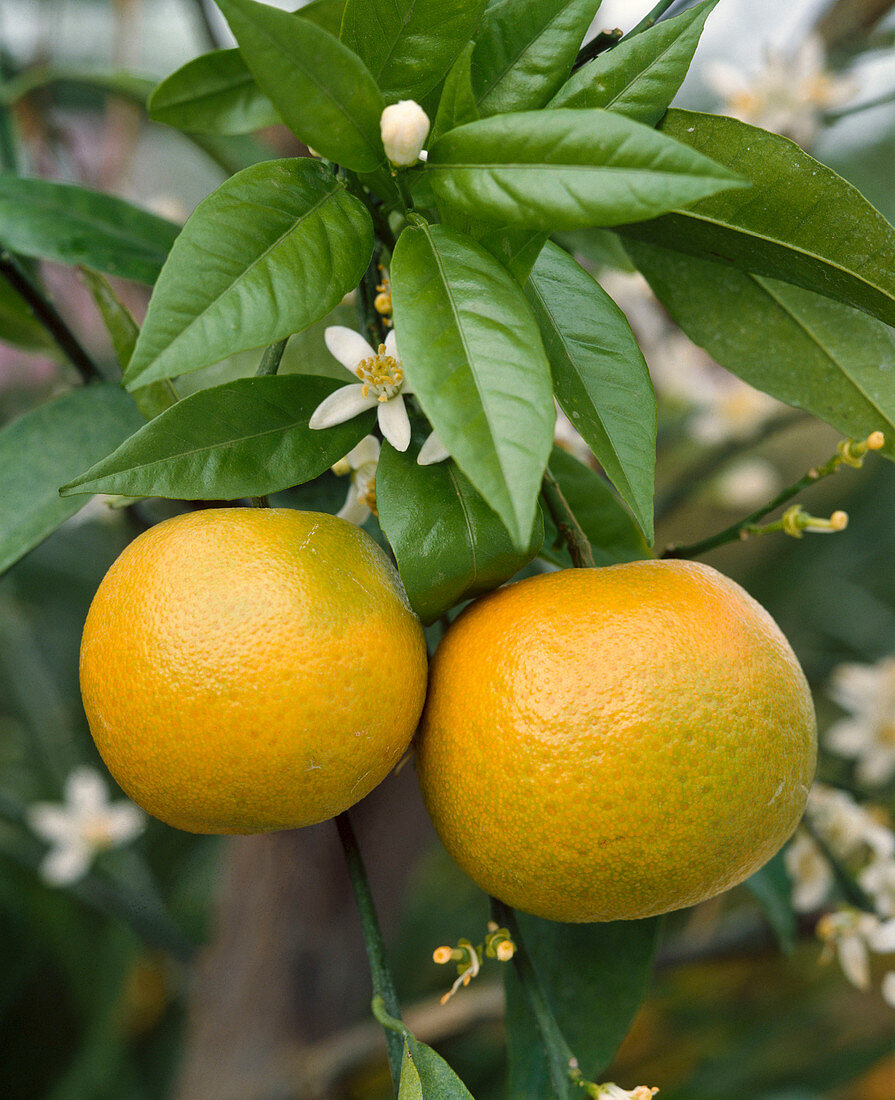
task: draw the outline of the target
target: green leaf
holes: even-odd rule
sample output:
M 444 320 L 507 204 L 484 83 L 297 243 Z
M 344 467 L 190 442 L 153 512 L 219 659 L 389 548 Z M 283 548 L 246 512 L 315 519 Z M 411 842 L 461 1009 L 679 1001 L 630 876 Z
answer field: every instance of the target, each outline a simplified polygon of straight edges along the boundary
M 155 121 L 194 133 L 231 134 L 246 133 L 281 122 L 280 116 L 270 101 L 259 88 L 237 48 L 207 53 L 190 61 L 159 84 L 150 97 L 148 104 L 149 116 Z
M 521 229 L 488 229 L 479 236 L 479 243 L 502 263 L 520 285 L 524 287 L 534 265 L 549 236 L 546 232 Z
M 678 325 L 718 362 L 750 384 L 795 407 L 807 409 L 847 435 L 862 439 L 878 428 L 886 433 L 885 453 L 895 457 L 895 342 L 889 329 L 867 314 L 790 284 L 742 272 L 737 269 L 631 241 L 630 254 Z
M 110 274 L 150 284 L 154 282 L 179 231 L 178 226 L 118 198 L 72 185 L 0 174 L 0 240 L 2 246 L 22 254 L 69 264 L 84 263 Z
M 376 80 L 385 98 L 390 102 L 405 99 L 421 100 L 442 78 L 479 23 L 486 0 L 395 0 L 347 0 L 341 31 L 341 40 L 360 57 Z
M 579 1061 L 584 1077 L 594 1081 L 611 1060 L 647 991 L 659 926 L 658 918 L 595 924 L 560 924 L 518 913 L 524 941 L 559 1027 Z M 508 966 L 504 972 L 507 1007 L 506 1021 L 510 1064 L 508 1096 L 548 1098 L 554 1096 L 543 1046 L 514 970 Z
M 58 348 L 46 329 L 36 318 L 27 302 L 0 276 L 0 342 L 31 351 L 53 354 L 57 354 Z
M 748 191 L 733 191 L 706 199 L 687 210 L 675 212 L 645 224 L 620 229 L 626 236 L 795 284 L 870 312 L 889 324 L 895 324 L 895 230 L 854 187 L 785 138 L 729 118 L 671 109 L 662 121 L 660 131 L 713 158 L 753 183 Z
M 421 225 L 406 228 L 397 242 L 391 266 L 392 295 L 400 355 L 411 386 L 430 421 L 464 473 L 503 521 L 517 550 L 525 551 L 529 545 L 541 479 L 552 442 L 554 417 L 549 368 L 536 323 L 521 288 L 492 256 L 470 239 L 446 227 Z
M 416 464 L 417 447 L 402 454 L 386 443 L 383 447 L 377 472 L 376 493 L 379 522 L 395 554 L 400 575 L 413 609 L 426 625 L 436 620 L 450 607 L 501 585 L 538 554 L 543 540 L 543 522 L 538 511 L 528 547 L 522 554 L 515 549 L 502 522 L 451 460 L 426 467 Z
M 468 122 L 474 121 L 480 118 L 471 82 L 471 62 L 475 43 L 469 42 L 457 57 L 445 80 L 430 138 L 431 145 L 440 135 Z
M 107 70 L 69 65 L 39 65 L 25 69 L 0 87 L 0 105 L 13 106 L 26 96 L 38 90 L 58 85 L 118 96 L 143 108 L 155 84 L 154 80 L 123 70 Z
M 219 361 L 236 352 L 270 343 L 301 330 L 328 313 L 361 279 L 372 253 L 372 225 L 368 212 L 321 163 L 306 158 L 264 162 L 241 171 L 198 205 L 177 240 L 150 302 L 143 328 L 125 377 L 128 388 L 191 371 Z
M 295 19 L 292 14 L 251 0 L 217 0 L 238 42 L 242 56 L 261 90 L 269 97 L 287 126 L 303 141 L 326 158 L 357 172 L 372 172 L 385 158 L 379 131 L 380 117 L 385 103 L 372 76 L 357 55 L 322 28 L 307 20 Z
M 538 257 L 525 289 L 538 321 L 553 374 L 554 391 L 558 401 L 640 523 L 649 542 L 653 540 L 653 504 L 657 418 L 656 400 L 648 367 L 623 312 L 584 269 L 558 245 L 549 242 Z
M 787 954 L 791 954 L 795 949 L 798 927 L 798 923 L 791 901 L 791 884 L 785 868 L 782 850 L 766 864 L 746 880 L 744 884 L 759 902 L 781 948 Z
M 402 1062 L 399 1100 L 474 1100 L 470 1092 L 444 1059 L 431 1048 L 407 1033 L 405 1037 L 404 1056 Z
M 60 481 L 72 476 L 113 448 L 144 423 L 132 399 L 116 385 L 103 383 L 83 387 L 65 394 L 26 414 L 0 430 L 0 527 L 0 572 L 4 571 L 86 504 L 85 498 L 70 500 L 60 498 L 57 489 Z
M 649 558 L 651 553 L 636 523 L 604 479 L 597 473 L 560 448 L 554 447 L 549 462 L 549 467 L 578 522 L 589 539 L 596 566 L 602 566 Z M 545 516 L 545 537 L 540 556 L 562 567 L 571 567 L 571 559 L 566 548 L 556 546 L 557 530 L 549 516 Z
M 295 11 L 295 14 L 314 23 L 335 37 L 338 37 L 344 15 L 345 0 L 312 0 Z
M 509 112 L 542 108 L 568 76 L 580 45 L 599 7 L 600 0 L 501 0 L 488 6 L 478 35 L 473 61 L 473 84 L 482 117 Z
M 677 17 L 662 21 L 645 31 L 620 43 L 577 70 L 549 103 L 549 107 L 584 108 L 603 108 L 615 111 L 653 127 L 657 123 L 677 92 L 690 66 L 706 20 L 719 0 L 704 0 Z
M 139 334 L 139 327 L 131 314 L 104 276 L 88 267 L 81 265 L 79 271 L 84 282 L 92 296 L 112 341 L 119 365 L 123 372 L 131 359 Z M 139 410 L 148 420 L 175 404 L 178 398 L 170 380 L 163 380 L 133 391 L 133 398 Z
M 562 109 L 496 116 L 464 125 L 442 136 L 430 150 L 426 169 L 438 200 L 476 218 L 535 229 L 552 230 L 638 221 L 743 184 L 731 171 L 646 126 L 615 113 L 594 109 Z
M 375 417 L 373 410 L 332 429 L 312 430 L 307 426 L 310 416 L 322 400 L 341 385 L 334 380 L 301 375 L 244 378 L 198 392 L 182 400 L 124 441 L 116 450 L 63 486 L 62 494 L 107 492 L 131 496 L 156 496 L 177 499 L 232 499 L 263 495 L 316 478 L 347 453 L 372 429 Z

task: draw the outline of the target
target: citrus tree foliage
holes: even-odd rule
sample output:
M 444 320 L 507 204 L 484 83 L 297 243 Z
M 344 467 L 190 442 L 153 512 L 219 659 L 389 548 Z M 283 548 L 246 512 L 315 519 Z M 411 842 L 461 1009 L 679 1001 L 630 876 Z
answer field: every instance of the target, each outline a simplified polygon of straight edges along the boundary
M 599 0 L 317 0 L 293 14 L 252 0 L 217 0 L 239 47 L 200 56 L 163 81 L 149 97 L 150 116 L 205 143 L 283 123 L 314 155 L 256 162 L 231 176 L 178 228 L 122 200 L 68 185 L 6 175 L 0 179 L 0 242 L 18 256 L 83 266 L 123 367 L 122 385 L 91 380 L 0 431 L 0 567 L 10 566 L 97 492 L 192 501 L 259 497 L 314 481 L 376 427 L 373 409 L 322 430 L 309 426 L 316 407 L 351 378 L 309 368 L 264 375 L 206 387 L 178 400 L 176 379 L 242 351 L 269 346 L 306 331 L 355 293 L 360 331 L 375 346 L 387 333 L 373 299 L 386 271 L 413 438 L 405 452 L 384 443 L 376 477 L 377 516 L 415 609 L 426 624 L 514 575 L 537 555 L 557 565 L 571 564 L 541 490 L 546 475 L 565 492 L 599 565 L 650 556 L 657 405 L 645 363 L 625 316 L 596 281 L 551 234 L 600 226 L 644 275 L 679 326 L 723 365 L 753 385 L 858 437 L 880 428 L 894 441 L 895 230 L 853 187 L 787 139 L 728 118 L 670 109 L 716 0 L 706 0 L 575 65 Z M 587 1073 L 598 1074 L 611 1057 L 642 995 L 656 938 L 651 921 L 583 929 L 532 922 L 529 947 L 545 993 Z M 548 1096 L 552 1088 L 534 1022 L 510 980 L 508 1023 L 515 1095 Z M 408 168 L 390 164 L 379 128 L 383 108 L 409 98 L 421 103 L 433 124 L 424 157 Z M 407 1035 L 400 1096 L 469 1097 L 446 1062 Z M 7 289 L 0 312 L 0 338 L 25 347 L 45 346 L 48 337 L 15 289 Z M 611 482 L 553 447 L 555 402 L 570 416 Z M 146 321 L 139 331 L 99 272 L 153 285 Z M 417 455 L 433 429 L 451 457 L 421 466 Z M 16 460 L 25 449 L 38 458 L 23 469 Z

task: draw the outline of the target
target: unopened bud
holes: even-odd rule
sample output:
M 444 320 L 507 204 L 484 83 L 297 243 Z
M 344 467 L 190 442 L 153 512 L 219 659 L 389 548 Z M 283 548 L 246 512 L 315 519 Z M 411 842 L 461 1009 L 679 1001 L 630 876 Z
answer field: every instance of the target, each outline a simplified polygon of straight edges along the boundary
M 430 120 L 419 104 L 412 100 L 403 100 L 384 109 L 380 124 L 382 141 L 389 161 L 399 167 L 410 167 L 417 163 L 430 129 Z

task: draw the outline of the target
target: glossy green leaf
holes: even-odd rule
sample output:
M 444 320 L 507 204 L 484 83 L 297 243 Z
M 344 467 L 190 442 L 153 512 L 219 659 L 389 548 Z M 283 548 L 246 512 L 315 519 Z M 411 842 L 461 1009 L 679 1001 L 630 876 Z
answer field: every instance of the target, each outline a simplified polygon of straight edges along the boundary
M 753 182 L 750 190 L 730 191 L 645 224 L 622 228 L 626 236 L 766 276 L 790 282 L 873 313 L 888 324 L 895 324 L 895 230 L 858 190 L 787 139 L 729 118 L 671 109 L 660 124 L 660 131 L 711 157 Z
M 343 19 L 345 7 L 345 0 L 312 0 L 296 10 L 295 14 L 314 23 L 332 35 L 338 37 Z
M 595 109 L 562 109 L 503 115 L 470 123 L 445 134 L 431 148 L 426 168 L 438 200 L 462 212 L 502 224 L 548 230 L 613 224 L 647 218 L 742 184 L 731 171 L 646 126 L 616 113 Z
M 746 880 L 744 884 L 759 902 L 781 948 L 787 954 L 794 952 L 798 930 L 798 922 L 791 901 L 792 885 L 786 870 L 782 851 Z
M 805 408 L 849 436 L 863 438 L 877 428 L 886 432 L 886 453 L 895 456 L 895 343 L 889 328 L 863 312 L 792 285 L 633 241 L 629 248 L 633 259 L 681 329 L 717 361 L 748 383 L 797 408 Z
M 395 555 L 400 575 L 413 609 L 425 624 L 433 622 L 452 606 L 501 585 L 537 555 L 543 541 L 543 522 L 538 511 L 528 548 L 521 553 L 514 548 L 506 528 L 452 460 L 424 467 L 416 464 L 417 447 L 401 453 L 384 444 L 377 472 L 376 493 L 379 521 Z
M 386 99 L 391 102 L 401 99 L 421 100 L 445 75 L 463 45 L 468 41 L 480 21 L 486 0 L 395 0 L 347 0 L 341 31 L 341 40 L 360 57 L 374 77 Z
M 430 138 L 430 145 L 442 134 L 465 123 L 477 120 L 479 116 L 471 81 L 471 62 L 475 43 L 469 42 L 459 54 L 447 75 L 439 100 Z
M 268 344 L 303 329 L 327 313 L 360 281 L 372 253 L 372 223 L 366 210 L 322 163 L 305 158 L 264 162 L 241 171 L 198 205 L 181 233 L 154 291 L 139 340 L 125 376 L 129 388 L 181 374 L 219 361 L 236 352 Z
M 105 492 L 133 496 L 155 496 L 179 499 L 231 499 L 263 495 L 316 478 L 351 450 L 372 428 L 376 414 L 371 411 L 331 429 L 311 430 L 308 426 L 309 417 L 324 398 L 341 386 L 337 381 L 312 376 L 294 375 L 245 378 L 200 391 L 186 398 L 144 426 L 107 456 L 63 486 L 63 494 Z
M 483 117 L 502 113 L 543 107 L 568 76 L 580 45 L 598 9 L 600 0 L 502 0 L 489 5 L 481 25 L 473 58 L 473 83 L 480 112 Z
M 570 454 L 558 447 L 554 447 L 549 462 L 549 467 L 572 511 L 590 542 L 595 564 L 601 566 L 649 558 L 651 553 L 637 524 L 606 481 L 594 470 L 584 465 Z M 549 515 L 545 515 L 545 537 L 540 556 L 562 567 L 570 567 L 572 562 L 565 544 L 557 544 L 557 529 Z
M 242 134 L 279 123 L 281 119 L 273 105 L 256 83 L 237 48 L 210 52 L 193 59 L 161 82 L 151 95 L 148 104 L 149 116 L 155 121 L 191 132 L 219 134 Z
M 560 924 L 518 913 L 523 938 L 559 1027 L 576 1056 L 585 1077 L 597 1081 L 624 1037 L 648 987 L 659 926 L 658 918 L 593 924 Z M 515 972 L 508 966 L 504 971 L 507 1010 L 506 1021 L 510 1066 L 507 1096 L 547 1099 L 554 1096 L 543 1046 Z
M 549 107 L 586 108 L 603 108 L 618 112 L 651 126 L 657 123 L 677 92 L 690 66 L 706 20 L 719 0 L 704 0 L 675 18 L 664 20 L 632 38 L 624 39 L 616 46 L 577 70 L 549 103 Z
M 0 572 L 4 571 L 86 504 L 85 498 L 63 499 L 58 494 L 59 484 L 102 456 L 139 428 L 143 421 L 131 397 L 115 385 L 103 383 L 83 387 L 63 395 L 17 419 L 0 430 L 0 522 Z
M 538 257 L 548 238 L 547 232 L 521 229 L 504 229 L 496 230 L 490 228 L 479 236 L 479 243 L 500 261 L 514 277 L 520 286 L 524 286 Z
M 110 274 L 149 284 L 154 282 L 181 227 L 118 198 L 72 185 L 0 174 L 0 240 L 3 246 L 22 254 L 69 264 L 84 263 Z
M 295 19 L 292 14 L 251 0 L 217 0 L 236 38 L 244 60 L 262 91 L 269 97 L 286 125 L 302 140 L 327 158 L 357 172 L 371 172 L 385 159 L 379 132 L 380 117 L 385 103 L 372 76 L 357 55 L 322 28 L 307 20 Z
M 491 255 L 468 238 L 445 227 L 421 225 L 406 228 L 398 240 L 391 266 L 392 296 L 400 355 L 410 384 L 430 421 L 464 473 L 503 521 L 517 550 L 524 551 L 529 545 L 541 479 L 552 442 L 554 416 L 549 367 L 534 317 L 519 285 Z
M 470 1092 L 444 1059 L 430 1047 L 416 1039 L 408 1033 L 405 1037 L 404 1055 L 402 1062 L 399 1100 L 474 1100 Z
M 27 302 L 0 276 L 0 342 L 31 351 L 54 354 L 57 348 L 45 327 L 37 320 Z
M 538 321 L 553 374 L 554 393 L 567 416 L 593 452 L 606 473 L 637 518 L 649 542 L 653 540 L 653 505 L 657 418 L 656 400 L 648 368 L 625 315 L 593 278 L 564 250 L 551 242 L 544 247 L 533 268 L 525 289 Z
M 79 269 L 82 279 L 90 292 L 110 336 L 120 368 L 124 371 L 130 360 L 139 335 L 139 327 L 128 309 L 120 299 L 104 276 L 90 268 L 81 265 Z M 132 396 L 139 410 L 147 419 L 151 419 L 175 403 L 178 398 L 170 380 L 163 380 L 135 390 Z

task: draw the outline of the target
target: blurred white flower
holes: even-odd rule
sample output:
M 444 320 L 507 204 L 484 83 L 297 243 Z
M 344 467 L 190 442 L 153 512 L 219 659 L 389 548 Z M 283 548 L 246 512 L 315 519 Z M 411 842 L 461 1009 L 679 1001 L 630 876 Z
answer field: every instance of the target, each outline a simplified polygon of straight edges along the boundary
M 27 809 L 26 820 L 32 831 L 51 846 L 38 871 L 48 884 L 56 886 L 70 885 L 86 874 L 93 859 L 99 852 L 124 845 L 137 837 L 145 828 L 145 814 L 134 804 L 126 799 L 110 803 L 108 788 L 102 776 L 93 767 L 83 766 L 73 770 L 64 783 L 64 803 L 36 803 Z
M 688 433 L 699 442 L 711 445 L 733 440 L 749 439 L 765 423 L 780 412 L 783 407 L 775 399 L 716 367 L 693 379 L 694 386 L 690 396 L 694 411 L 688 423 Z
M 852 79 L 836 76 L 826 68 L 823 44 L 818 36 L 810 36 L 792 56 L 769 48 L 763 69 L 750 75 L 722 60 L 705 65 L 704 76 L 706 84 L 722 98 L 724 113 L 751 124 L 786 136 L 803 146 L 810 146 L 818 133 L 824 112 L 847 102 L 855 94 L 856 86 Z
M 810 912 L 819 908 L 825 900 L 834 882 L 833 872 L 829 863 L 813 839 L 801 829 L 784 851 L 784 864 L 788 874 L 793 883 L 792 900 L 793 908 L 798 912 Z
M 116 521 L 120 508 L 128 503 L 131 498 L 126 498 L 114 495 L 98 494 L 91 498 L 83 507 L 65 522 L 68 528 L 78 527 L 92 522 L 109 523 Z
M 808 796 L 807 813 L 812 824 L 834 855 L 846 861 L 869 850 L 874 859 L 887 859 L 895 855 L 895 835 L 863 806 L 859 805 L 849 793 L 816 782 Z
M 411 167 L 419 161 L 421 152 L 429 133 L 430 121 L 422 107 L 414 100 L 403 100 L 385 108 L 381 116 L 380 124 L 381 136 L 386 155 L 391 163 L 399 167 Z
M 879 917 L 848 907 L 844 907 L 822 917 L 817 926 L 817 934 L 824 943 L 824 954 L 821 961 L 827 962 L 835 955 L 845 976 L 850 983 L 866 992 L 870 987 L 870 952 L 888 954 L 895 952 L 895 920 L 882 921 Z
M 658 1087 L 637 1086 L 631 1090 L 626 1090 L 613 1083 L 609 1082 L 598 1086 L 595 1095 L 598 1100 L 649 1100 L 659 1092 Z
M 578 432 L 569 418 L 557 405 L 554 432 L 554 444 L 567 452 L 584 464 L 592 467 L 594 463 L 594 457 L 587 444 Z
M 351 485 L 345 503 L 338 513 L 339 517 L 357 525 L 361 526 L 371 514 L 376 514 L 376 504 L 375 481 L 380 452 L 380 444 L 374 437 L 368 435 L 362 440 L 342 459 L 332 467 L 334 473 L 341 476 L 351 474 Z
M 895 859 L 873 859 L 858 875 L 858 883 L 873 900 L 876 910 L 886 918 L 895 918 Z
M 824 742 L 833 753 L 856 760 L 856 775 L 858 780 L 869 785 L 879 785 L 887 782 L 895 773 L 895 658 L 886 658 L 875 665 L 845 664 L 833 671 L 828 695 L 850 715 L 830 725 Z
M 770 501 L 782 487 L 782 481 L 778 472 L 772 463 L 760 457 L 755 457 L 742 460 L 733 464 L 721 473 L 712 483 L 712 496 L 723 507 L 738 511 L 750 511 Z
M 407 387 L 398 354 L 394 329 L 389 332 L 384 343 L 375 351 L 359 334 L 344 326 L 330 326 L 325 331 L 325 339 L 328 349 L 338 361 L 360 379 L 359 383 L 346 385 L 325 398 L 310 417 L 309 428 L 316 429 L 331 427 L 351 419 L 368 409 L 377 408 L 378 425 L 383 435 L 398 451 L 406 451 L 410 443 L 411 428 L 403 397 L 411 392 Z
M 895 971 L 889 971 L 884 976 L 881 983 L 881 993 L 886 1002 L 895 1009 Z

